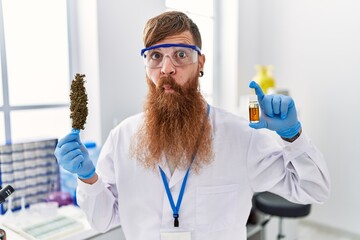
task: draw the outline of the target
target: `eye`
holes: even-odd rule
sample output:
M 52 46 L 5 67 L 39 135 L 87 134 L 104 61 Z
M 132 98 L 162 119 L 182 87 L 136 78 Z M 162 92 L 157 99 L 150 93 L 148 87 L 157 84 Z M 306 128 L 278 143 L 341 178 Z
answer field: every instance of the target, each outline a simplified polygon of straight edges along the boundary
M 180 50 L 176 52 L 176 57 L 182 59 L 186 58 L 187 57 L 187 53 L 184 51 Z
M 153 60 L 157 60 L 161 59 L 162 55 L 161 53 L 157 52 L 153 52 L 151 53 L 150 54 L 150 58 Z

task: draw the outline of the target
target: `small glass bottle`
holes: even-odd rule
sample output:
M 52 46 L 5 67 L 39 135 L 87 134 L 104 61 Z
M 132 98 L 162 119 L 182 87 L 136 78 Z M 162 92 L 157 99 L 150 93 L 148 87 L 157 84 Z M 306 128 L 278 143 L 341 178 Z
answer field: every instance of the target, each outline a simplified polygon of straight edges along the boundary
M 250 94 L 252 95 L 249 95 L 249 121 L 252 123 L 258 123 L 260 120 L 260 114 L 259 105 L 257 97 L 258 96 L 254 94 Z

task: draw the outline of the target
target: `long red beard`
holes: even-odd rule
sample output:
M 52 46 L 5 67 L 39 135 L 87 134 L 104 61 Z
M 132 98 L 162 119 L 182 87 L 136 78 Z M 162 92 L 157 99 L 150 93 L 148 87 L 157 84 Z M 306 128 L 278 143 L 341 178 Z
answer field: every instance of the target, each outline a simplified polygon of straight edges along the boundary
M 191 166 L 197 172 L 204 165 L 211 163 L 213 158 L 212 143 L 212 130 L 211 125 L 207 116 L 207 108 L 206 103 L 198 89 L 198 78 L 191 79 L 188 83 L 183 86 L 178 85 L 172 77 L 165 77 L 160 79 L 158 87 L 148 78 L 149 92 L 144 106 L 145 116 L 144 123 L 132 140 L 129 154 L 147 168 L 157 169 L 158 164 L 162 161 L 162 156 L 165 156 L 167 161 L 172 163 L 176 167 L 183 169 L 188 167 L 191 163 L 193 154 L 196 152 L 196 157 Z M 169 93 L 165 92 L 163 86 L 168 83 L 175 92 Z

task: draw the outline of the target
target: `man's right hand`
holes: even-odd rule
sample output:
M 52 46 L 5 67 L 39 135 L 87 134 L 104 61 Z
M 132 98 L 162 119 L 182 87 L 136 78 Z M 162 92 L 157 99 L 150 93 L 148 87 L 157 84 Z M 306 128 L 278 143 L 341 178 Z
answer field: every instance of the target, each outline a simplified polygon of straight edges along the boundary
M 81 143 L 79 133 L 77 130 L 76 132 L 72 132 L 64 137 L 65 138 L 60 139 L 57 145 L 54 153 L 58 161 L 59 165 L 69 172 L 77 174 L 79 178 L 84 180 L 92 178 L 95 174 L 95 169 L 94 165 L 90 159 L 88 152 L 85 146 Z

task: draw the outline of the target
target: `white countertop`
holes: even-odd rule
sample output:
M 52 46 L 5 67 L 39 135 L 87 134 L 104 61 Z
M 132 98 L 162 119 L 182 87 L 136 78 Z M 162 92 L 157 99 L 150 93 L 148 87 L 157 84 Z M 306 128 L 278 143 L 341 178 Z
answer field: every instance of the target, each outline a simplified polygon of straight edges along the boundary
M 57 209 L 52 216 L 49 217 L 49 219 L 59 216 L 65 216 L 75 220 L 81 223 L 80 227 L 77 229 L 72 229 L 68 231 L 61 232 L 62 237 L 55 237 L 59 240 L 88 239 L 100 234 L 91 228 L 84 214 L 80 208 L 76 206 L 72 205 L 67 205 L 69 206 L 64 206 Z M 40 216 L 37 214 L 33 214 L 29 211 L 30 212 L 25 212 L 25 216 L 24 213 L 18 212 L 13 213 L 12 216 L 0 216 L 0 228 L 6 231 L 6 235 L 7 239 L 12 240 L 31 240 L 36 238 L 27 237 L 21 230 L 20 227 L 18 229 L 16 222 L 19 222 L 18 226 L 22 225 L 20 223 L 26 221 L 25 219 L 35 219 L 32 221 L 41 221 L 42 216 Z M 12 222 L 12 224 L 8 223 Z

